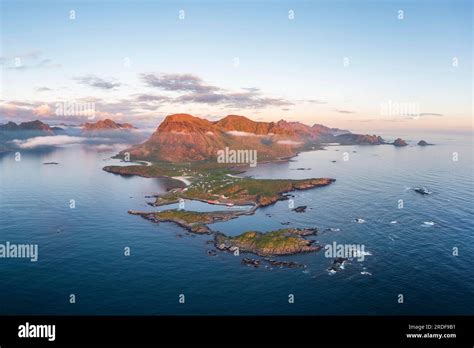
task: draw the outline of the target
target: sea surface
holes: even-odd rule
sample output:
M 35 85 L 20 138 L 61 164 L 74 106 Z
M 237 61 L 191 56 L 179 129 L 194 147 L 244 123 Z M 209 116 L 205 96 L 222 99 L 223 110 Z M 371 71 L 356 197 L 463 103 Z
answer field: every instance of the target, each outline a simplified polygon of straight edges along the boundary
M 254 215 L 210 226 L 226 234 L 236 235 L 250 229 L 264 232 L 281 228 L 289 221 L 291 227 L 311 227 L 340 229 L 322 233 L 316 237 L 319 243 L 362 244 L 370 254 L 361 262 L 354 259 L 335 275 L 327 271 L 332 261 L 321 252 L 278 258 L 305 263 L 307 268 L 256 268 L 240 265 L 241 258 L 252 255 L 221 253 L 214 257 L 207 254 L 212 245 L 205 243 L 213 237 L 192 235 L 172 223 L 154 224 L 140 217 L 127 214 L 128 209 L 153 210 L 145 196 L 165 192 L 168 186 L 166 180 L 119 176 L 104 172 L 101 168 L 118 162 L 109 158 L 117 151 L 100 152 L 97 148 L 84 145 L 22 152 L 21 161 L 15 161 L 14 153 L 0 156 L 0 242 L 39 244 L 39 257 L 37 263 L 26 259 L 0 259 L 0 315 L 26 314 L 201 315 L 329 315 L 474 314 L 474 222 L 473 147 L 472 136 L 442 135 L 431 138 L 424 136 L 411 138 L 411 145 L 423 137 L 437 145 L 424 147 L 413 145 L 403 148 L 388 146 L 328 146 L 325 150 L 301 153 L 290 162 L 258 165 L 244 174 L 257 178 L 292 178 L 333 177 L 337 181 L 330 186 L 294 193 L 294 206 L 307 205 L 306 213 L 291 212 L 288 201 L 281 201 L 272 206 L 261 209 Z M 215 210 L 215 206 L 186 201 L 186 209 Z M 412 191 L 417 186 L 424 186 L 434 193 L 425 196 Z M 75 294 L 76 303 L 69 303 L 70 294 Z M 179 294 L 185 294 L 185 303 L 179 303 Z M 294 295 L 294 303 L 287 302 L 289 294 Z M 365 219 L 365 223 L 354 223 L 355 218 Z M 130 247 L 130 256 L 123 255 L 126 247 Z M 75 209 L 70 208 L 71 199 L 75 201 Z M 44 162 L 59 162 L 45 166 Z

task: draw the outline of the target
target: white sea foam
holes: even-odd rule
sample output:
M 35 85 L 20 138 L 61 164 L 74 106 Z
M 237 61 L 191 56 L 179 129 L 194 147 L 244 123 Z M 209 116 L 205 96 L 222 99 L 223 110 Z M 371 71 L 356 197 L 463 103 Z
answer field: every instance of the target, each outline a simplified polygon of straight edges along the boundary
M 361 250 L 357 250 L 355 255 L 353 255 L 357 258 L 368 256 L 372 256 L 372 253 L 368 251 Z

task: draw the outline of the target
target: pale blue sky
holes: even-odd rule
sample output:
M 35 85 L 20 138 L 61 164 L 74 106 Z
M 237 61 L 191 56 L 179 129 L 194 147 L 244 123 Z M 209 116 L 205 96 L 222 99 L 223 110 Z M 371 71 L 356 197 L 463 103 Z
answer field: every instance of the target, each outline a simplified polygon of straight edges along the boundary
M 2 99 L 6 102 L 29 102 L 35 105 L 53 104 L 57 101 L 97 97 L 97 108 L 113 116 L 139 122 L 153 119 L 154 123 L 168 113 L 185 112 L 203 116 L 220 116 L 234 112 L 265 120 L 290 119 L 311 123 L 320 122 L 335 126 L 347 124 L 366 129 L 369 121 L 376 127 L 408 127 L 424 125 L 463 127 L 472 121 L 472 1 L 155 1 L 34 1 L 2 0 Z M 260 93 L 249 97 L 258 100 L 258 106 L 235 102 L 231 105 L 213 102 L 199 103 L 175 101 L 184 92 L 146 85 L 141 75 L 150 74 L 190 74 L 201 79 L 200 84 L 217 87 L 220 93 L 244 93 L 243 88 L 258 88 Z M 380 116 L 380 104 L 389 101 L 404 103 L 418 103 L 421 113 L 444 115 L 425 117 L 415 125 L 412 121 L 395 122 Z M 172 102 L 157 103 L 142 109 L 125 109 L 120 116 L 120 106 L 137 94 L 158 95 L 176 99 Z M 118 85 L 113 88 L 94 87 L 84 81 L 84 76 L 98 78 Z M 179 10 L 185 10 L 185 20 L 179 20 Z M 75 10 L 76 18 L 69 20 L 69 10 Z M 288 19 L 288 10 L 294 10 L 295 19 Z M 20 58 L 22 66 L 15 69 L 15 58 Z M 398 10 L 404 10 L 404 19 L 398 19 Z M 459 66 L 453 67 L 453 57 L 458 58 Z M 123 66 L 126 58 L 130 59 L 130 67 Z M 349 65 L 342 65 L 347 56 Z M 37 91 L 44 87 L 51 90 Z

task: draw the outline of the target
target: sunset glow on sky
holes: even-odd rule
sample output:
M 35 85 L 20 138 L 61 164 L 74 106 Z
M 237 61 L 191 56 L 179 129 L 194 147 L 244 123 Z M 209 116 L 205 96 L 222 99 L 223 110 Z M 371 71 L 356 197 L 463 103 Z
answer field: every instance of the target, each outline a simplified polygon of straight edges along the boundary
M 351 130 L 386 131 L 393 129 L 472 130 L 472 1 L 385 1 L 381 2 L 321 1 L 209 1 L 205 9 L 192 2 L 152 1 L 43 1 L 2 1 L 1 57 L 2 87 L 0 122 L 42 119 L 52 122 L 79 123 L 86 121 L 84 116 L 62 116 L 55 113 L 58 103 L 94 103 L 97 119 L 106 117 L 154 128 L 166 115 L 181 112 L 214 119 L 230 114 L 240 114 L 256 120 L 275 121 L 283 119 L 311 124 L 318 123 Z

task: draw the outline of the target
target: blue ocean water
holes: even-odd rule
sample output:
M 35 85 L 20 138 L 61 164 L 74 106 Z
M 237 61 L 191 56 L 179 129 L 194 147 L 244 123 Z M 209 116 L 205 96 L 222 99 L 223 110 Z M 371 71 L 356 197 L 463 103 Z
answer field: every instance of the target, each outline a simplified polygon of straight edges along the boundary
M 307 263 L 307 269 L 251 268 L 240 264 L 241 257 L 226 253 L 213 257 L 206 255 L 212 246 L 205 243 L 213 237 L 191 235 L 173 224 L 154 224 L 137 216 L 127 214 L 128 209 L 151 210 L 145 196 L 166 191 L 166 180 L 116 176 L 102 171 L 102 167 L 117 162 L 109 158 L 117 151 L 99 152 L 94 148 L 80 145 L 41 151 L 22 152 L 22 161 L 16 162 L 12 153 L 0 156 L 0 242 L 39 244 L 39 262 L 22 259 L 0 259 L 0 314 L 227 314 L 231 315 L 284 314 L 308 315 L 359 314 L 474 314 L 474 238 L 473 171 L 474 167 L 472 138 L 457 135 L 428 138 L 437 146 L 396 148 L 392 146 L 328 146 L 325 150 L 302 153 L 287 163 L 261 164 L 245 173 L 256 178 L 288 178 L 331 177 L 337 180 L 332 186 L 294 193 L 295 206 L 308 205 L 305 214 L 290 211 L 287 200 L 259 210 L 255 215 L 212 225 L 215 230 L 234 235 L 249 229 L 267 231 L 282 228 L 286 222 L 295 227 L 339 228 L 316 237 L 321 244 L 340 243 L 363 244 L 370 253 L 362 263 L 354 260 L 333 276 L 326 271 L 332 260 L 325 257 L 324 251 L 279 258 Z M 216 209 L 201 203 L 186 202 L 186 209 Z M 416 186 L 426 186 L 433 194 L 425 197 L 413 191 Z M 69 304 L 69 294 L 76 295 L 76 304 Z M 131 256 L 124 256 L 124 247 L 131 247 Z M 185 305 L 178 302 L 179 294 L 185 294 Z M 399 293 L 404 295 L 404 304 L 397 303 Z M 293 304 L 288 303 L 288 294 L 296 296 Z M 354 223 L 354 218 L 364 218 L 364 224 Z M 75 200 L 76 209 L 70 209 L 70 199 Z M 453 247 L 459 250 L 459 256 L 453 256 Z M 60 165 L 43 165 L 52 160 Z M 458 153 L 458 160 L 453 162 L 453 153 Z M 399 199 L 403 200 L 403 208 L 399 209 Z M 423 223 L 433 221 L 433 227 Z M 345 153 L 349 161 L 342 160 Z M 295 170 L 303 167 L 311 170 Z

